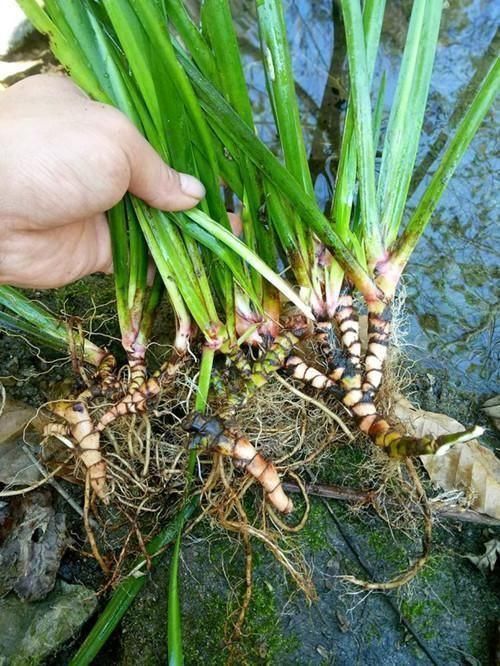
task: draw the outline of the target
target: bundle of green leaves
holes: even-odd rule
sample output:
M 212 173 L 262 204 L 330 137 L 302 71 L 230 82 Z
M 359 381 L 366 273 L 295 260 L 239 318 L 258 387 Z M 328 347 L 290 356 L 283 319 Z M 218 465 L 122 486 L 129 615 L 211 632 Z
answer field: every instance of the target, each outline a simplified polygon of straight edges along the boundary
M 411 438 L 393 429 L 377 412 L 375 404 L 390 334 L 390 310 L 398 281 L 443 192 L 494 99 L 500 85 L 500 64 L 496 58 L 443 152 L 436 169 L 408 220 L 403 223 L 420 137 L 438 39 L 443 0 L 414 0 L 397 85 L 385 131 L 380 131 L 385 98 L 384 77 L 379 89 L 373 90 L 374 73 L 386 0 L 341 0 L 347 48 L 350 88 L 331 209 L 323 212 L 316 201 L 301 124 L 281 0 L 257 0 L 256 7 L 263 66 L 279 144 L 276 155 L 259 139 L 229 0 L 204 0 L 198 17 L 193 17 L 182 0 L 17 0 L 38 29 L 49 35 L 53 52 L 77 84 L 94 99 L 118 107 L 131 119 L 163 158 L 176 169 L 196 175 L 206 185 L 206 199 L 195 209 L 182 213 L 163 213 L 129 195 L 109 213 L 118 314 L 124 349 L 135 368 L 134 391 L 149 381 L 145 358 L 156 308 L 165 291 L 175 317 L 177 332 L 173 345 L 179 358 L 200 339 L 204 349 L 197 411 L 202 411 L 207 403 L 214 352 L 224 354 L 255 387 L 270 379 L 273 371 L 287 365 L 287 356 L 302 336 L 316 336 L 328 360 L 327 377 L 296 359 L 287 366 L 294 376 L 328 391 L 335 384 L 362 429 L 392 456 L 430 452 L 461 439 Z M 68 348 L 68 331 L 10 288 L 1 287 L 0 327 L 21 329 L 42 342 Z M 362 353 L 354 298 L 363 302 L 369 316 L 368 349 Z M 241 209 L 242 233 L 233 234 L 226 207 Z M 98 366 L 102 353 L 85 340 L 83 359 Z M 180 649 L 179 628 L 172 625 L 170 637 L 174 656 Z M 260 350 L 261 358 L 251 367 L 244 351 L 253 346 Z M 179 619 L 174 593 L 171 617 Z M 382 156 L 379 171 L 374 167 L 377 150 Z

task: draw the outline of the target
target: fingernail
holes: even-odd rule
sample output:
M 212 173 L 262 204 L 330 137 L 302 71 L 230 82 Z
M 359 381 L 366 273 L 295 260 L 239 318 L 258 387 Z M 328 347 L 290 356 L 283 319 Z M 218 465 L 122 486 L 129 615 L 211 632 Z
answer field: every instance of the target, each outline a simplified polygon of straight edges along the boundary
M 182 192 L 186 195 L 195 199 L 200 200 L 205 196 L 205 189 L 202 183 L 196 178 L 188 174 L 180 173 L 180 185 Z

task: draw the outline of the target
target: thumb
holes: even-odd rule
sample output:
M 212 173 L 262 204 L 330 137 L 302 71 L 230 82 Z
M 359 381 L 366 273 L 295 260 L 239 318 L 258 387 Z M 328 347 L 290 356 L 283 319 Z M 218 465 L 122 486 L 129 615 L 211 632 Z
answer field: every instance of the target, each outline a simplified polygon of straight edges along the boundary
M 128 190 L 136 196 L 142 199 L 151 206 L 166 211 L 178 211 L 193 208 L 205 195 L 205 189 L 202 183 L 196 178 L 188 174 L 177 172 L 165 163 L 158 154 L 134 126 L 130 122 L 130 129 L 127 133 L 126 140 L 123 146 L 130 164 L 130 180 Z

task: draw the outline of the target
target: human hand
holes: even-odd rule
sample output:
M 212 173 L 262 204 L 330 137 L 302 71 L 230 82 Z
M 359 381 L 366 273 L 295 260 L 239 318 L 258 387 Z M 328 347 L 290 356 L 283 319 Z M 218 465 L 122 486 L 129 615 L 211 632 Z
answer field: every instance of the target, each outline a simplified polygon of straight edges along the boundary
M 105 213 L 129 191 L 153 207 L 173 211 L 193 208 L 204 195 L 204 187 L 195 177 L 179 173 L 168 167 L 130 121 L 118 110 L 91 100 L 65 76 L 41 75 L 28 78 L 0 93 L 0 283 L 23 287 L 46 288 L 63 286 L 93 272 L 112 272 L 111 244 Z

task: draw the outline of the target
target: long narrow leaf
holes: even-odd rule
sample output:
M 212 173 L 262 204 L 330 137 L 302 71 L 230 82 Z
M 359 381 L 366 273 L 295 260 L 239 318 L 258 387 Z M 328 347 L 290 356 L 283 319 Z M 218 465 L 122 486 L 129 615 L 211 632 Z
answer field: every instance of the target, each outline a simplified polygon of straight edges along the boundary
M 6 285 L 0 285 L 0 304 L 6 311 L 0 311 L 0 329 L 17 332 L 29 336 L 29 340 L 67 354 L 72 347 L 79 348 L 85 361 L 97 366 L 104 356 L 105 352 L 88 340 L 82 337 L 80 333 L 72 330 L 62 321 L 58 319 L 43 307 L 25 296 L 21 291 Z
M 288 46 L 284 14 L 281 0 L 258 0 L 257 5 L 260 37 L 267 82 L 285 162 L 288 169 L 310 197 L 315 196 L 310 173 L 299 112 L 291 59 Z
M 402 270 L 429 222 L 438 203 L 455 170 L 475 135 L 486 114 L 500 91 L 500 59 L 497 58 L 486 75 L 477 93 L 444 153 L 440 162 L 400 238 L 396 241 L 392 254 L 392 261 Z
M 370 79 L 367 66 L 367 58 L 361 9 L 359 0 L 342 0 L 341 4 L 344 17 L 351 87 L 351 93 L 354 112 L 360 195 L 361 216 L 363 221 L 365 245 L 369 263 L 376 262 L 383 254 L 375 187 L 375 156 L 373 144 L 372 115 L 370 96 Z
M 167 17 L 173 24 L 182 39 L 184 44 L 188 47 L 194 60 L 200 69 L 209 79 L 215 83 L 218 77 L 216 64 L 212 52 L 189 14 L 183 2 L 176 0 L 164 0 Z
M 194 209 L 186 212 L 186 216 L 198 224 L 204 229 L 227 245 L 257 270 L 292 302 L 301 311 L 311 319 L 315 319 L 309 306 L 304 303 L 288 283 L 270 269 L 258 256 L 254 254 L 235 236 L 229 232 L 198 210 Z
M 380 173 L 378 193 L 378 202 L 382 216 L 381 224 L 387 244 L 391 244 L 397 233 L 403 214 L 416 157 L 437 43 L 442 7 L 442 0 L 415 0 L 413 7 L 403 58 L 385 140 Z
M 149 578 L 143 571 L 138 575 L 131 575 L 121 582 L 114 592 L 111 598 L 82 645 L 70 661 L 70 666 L 88 666 L 95 658 L 115 629 Z M 187 503 L 178 515 L 155 537 L 146 545 L 146 549 L 151 557 L 151 563 L 156 564 L 167 545 L 173 541 L 177 534 L 180 526 L 191 516 L 198 503 L 196 498 Z M 132 567 L 132 572 L 144 569 L 146 562 L 142 556 Z
M 303 193 L 301 187 L 290 174 L 262 142 L 258 140 L 255 136 L 234 112 L 228 104 L 183 54 L 179 51 L 179 56 L 186 71 L 196 87 L 205 110 L 214 124 L 223 128 L 241 148 L 245 150 L 256 166 L 277 188 L 288 200 L 317 235 L 336 255 L 338 259 L 360 291 L 365 294 L 375 294 L 377 290 L 366 272 L 343 242 L 319 209 L 315 201 Z
M 349 230 L 356 187 L 357 157 L 356 148 L 356 140 L 352 99 L 350 97 L 345 119 L 332 208 L 332 215 L 336 230 L 345 242 L 350 238 Z M 366 47 L 366 62 L 368 77 L 371 82 L 373 75 L 385 9 L 386 0 L 369 0 L 364 4 L 363 19 Z

